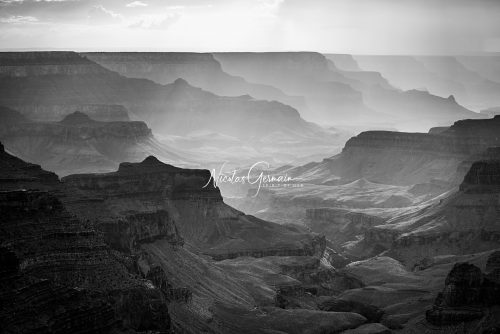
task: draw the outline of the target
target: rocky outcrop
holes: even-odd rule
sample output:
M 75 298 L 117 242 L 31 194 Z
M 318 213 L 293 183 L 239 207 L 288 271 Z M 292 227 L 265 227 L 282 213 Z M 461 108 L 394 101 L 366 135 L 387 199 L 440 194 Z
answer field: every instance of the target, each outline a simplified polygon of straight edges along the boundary
M 498 304 L 500 289 L 498 283 L 490 281 L 481 271 L 478 267 L 467 263 L 457 263 L 447 276 L 443 292 L 439 294 L 435 301 L 433 308 L 426 312 L 426 318 L 430 323 L 441 326 L 466 322 L 482 318 L 486 313 L 488 307 L 492 305 Z
M 392 228 L 388 226 L 380 226 L 381 231 L 392 232 L 395 237 L 389 247 L 396 258 L 403 260 L 406 264 L 411 265 L 417 260 L 442 254 L 464 254 L 496 249 L 500 243 L 500 234 L 498 223 L 500 209 L 498 199 L 500 191 L 498 184 L 498 175 L 499 165 L 497 160 L 486 160 L 473 163 L 460 186 L 459 191 L 451 195 L 439 204 L 423 210 L 414 217 L 406 217 L 400 220 L 404 228 Z
M 186 242 L 219 260 L 241 256 L 259 256 L 322 255 L 325 247 L 325 239 L 295 231 L 294 229 L 264 221 L 244 214 L 224 204 L 219 189 L 214 187 L 210 172 L 206 170 L 183 169 L 162 163 L 152 156 L 139 163 L 122 163 L 116 172 L 97 175 L 88 174 L 74 175 L 63 178 L 63 183 L 88 201 L 71 201 L 70 207 L 79 216 L 99 220 L 103 217 L 110 217 L 115 225 L 121 219 L 127 219 L 131 225 L 130 219 L 136 215 L 148 212 L 161 212 L 168 217 L 164 221 L 174 224 Z M 87 208 L 98 199 L 98 205 L 94 204 L 91 212 Z M 175 231 L 173 227 L 167 231 Z
M 35 332 L 58 333 L 74 332 L 89 333 L 116 331 L 141 331 L 145 330 L 168 331 L 170 327 L 170 320 L 164 297 L 160 290 L 147 285 L 145 281 L 137 279 L 122 262 L 122 256 L 111 251 L 100 234 L 88 220 L 84 222 L 69 213 L 61 200 L 62 186 L 55 174 L 43 171 L 39 166 L 26 163 L 5 152 L 2 147 L 0 154 L 0 168 L 3 178 L 0 188 L 0 268 L 0 327 L 3 332 L 28 333 Z
M 460 190 L 466 193 L 500 193 L 500 160 L 491 160 L 489 161 L 481 161 L 473 163 L 469 171 L 465 176 L 463 181 L 460 186 Z
M 168 212 L 164 210 L 159 210 L 154 212 L 134 213 L 124 216 L 123 219 L 107 221 L 102 222 L 100 228 L 104 235 L 105 240 L 112 248 L 125 252 L 131 252 L 138 249 L 140 244 L 152 242 L 158 239 L 163 239 L 167 240 L 174 245 L 183 245 L 184 241 Z
M 456 174 L 466 172 L 472 162 L 464 165 L 462 163 L 477 155 L 492 155 L 489 149 L 500 145 L 499 137 L 495 134 L 500 130 L 500 116 L 492 119 L 459 121 L 447 129 L 437 134 L 425 133 L 414 133 L 383 131 L 371 131 L 363 132 L 347 141 L 341 154 L 311 165 L 306 169 L 297 167 L 297 172 L 290 171 L 298 176 L 314 171 L 318 174 L 323 171 L 332 173 L 344 182 L 364 178 L 369 181 L 390 184 L 412 185 L 440 181 L 458 183 L 465 174 Z
M 374 216 L 358 212 L 353 212 L 345 209 L 335 208 L 314 208 L 312 209 L 306 209 L 306 223 L 310 228 L 318 233 L 324 234 L 334 245 L 340 245 L 347 241 L 355 240 L 357 235 L 362 235 L 376 225 L 380 225 L 385 223 L 384 219 Z
M 59 183 L 59 179 L 56 174 L 44 170 L 38 165 L 27 163 L 20 159 L 5 152 L 5 148 L 1 142 L 0 145 L 0 155 L 2 158 L 0 165 L 1 176 L 0 179 L 0 185 L 2 190 L 36 189 L 50 189 L 56 187 Z
M 178 155 L 165 145 L 158 142 L 144 122 L 136 121 L 104 122 L 91 119 L 87 114 L 78 111 L 67 115 L 63 120 L 56 122 L 37 122 L 19 120 L 6 126 L 0 126 L 0 138 L 11 152 L 28 160 L 40 164 L 45 168 L 56 171 L 60 175 L 66 175 L 73 172 L 86 172 L 93 171 L 100 172 L 114 170 L 122 160 L 136 161 L 143 159 L 149 154 L 157 154 L 161 159 L 183 161 L 183 158 Z

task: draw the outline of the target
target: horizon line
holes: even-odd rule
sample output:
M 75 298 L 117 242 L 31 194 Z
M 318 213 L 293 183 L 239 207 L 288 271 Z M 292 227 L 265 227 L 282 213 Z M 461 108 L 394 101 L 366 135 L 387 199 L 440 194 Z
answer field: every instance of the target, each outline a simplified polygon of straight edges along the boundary
M 89 52 L 101 52 L 105 53 L 118 52 L 157 53 L 198 53 L 202 54 L 225 53 L 313 53 L 326 54 L 345 55 L 368 56 L 473 56 L 500 55 L 500 51 L 479 51 L 459 53 L 359 53 L 328 51 L 306 50 L 236 50 L 238 51 L 230 50 L 221 51 L 219 50 L 214 51 L 188 50 L 167 50 L 152 48 L 146 48 L 142 47 L 134 48 L 125 47 L 109 48 L 104 49 L 96 47 L 68 48 L 62 48 L 40 47 L 32 48 L 28 47 L 26 48 L 0 48 L 0 52 L 74 52 L 78 53 Z

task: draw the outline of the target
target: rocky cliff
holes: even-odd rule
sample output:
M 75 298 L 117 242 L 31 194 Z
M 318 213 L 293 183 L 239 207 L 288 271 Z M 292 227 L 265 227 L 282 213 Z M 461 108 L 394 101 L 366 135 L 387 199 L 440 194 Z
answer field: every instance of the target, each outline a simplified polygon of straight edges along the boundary
M 415 133 L 384 131 L 371 131 L 363 132 L 347 141 L 341 154 L 324 160 L 319 163 L 313 163 L 287 171 L 297 177 L 305 176 L 313 182 L 324 182 L 322 175 L 330 174 L 329 179 L 336 178 L 339 183 L 365 178 L 373 182 L 388 184 L 405 185 L 424 184 L 440 180 L 456 184 L 461 181 L 471 164 L 471 159 L 493 154 L 489 149 L 500 145 L 500 140 L 497 134 L 500 130 L 500 116 L 492 119 L 478 120 L 466 120 L 458 121 L 450 127 L 438 133 Z
M 289 228 L 267 222 L 244 214 L 224 204 L 219 189 L 214 187 L 209 171 L 181 169 L 161 163 L 156 158 L 150 157 L 139 163 L 122 163 L 116 172 L 98 175 L 73 175 L 63 178 L 64 183 L 89 200 L 98 199 L 91 212 L 85 211 L 88 205 L 80 201 L 70 205 L 76 213 L 83 216 L 90 215 L 96 219 L 103 217 L 114 217 L 115 224 L 119 224 L 120 217 L 155 211 L 165 211 L 169 221 L 176 225 L 185 242 L 218 259 L 229 258 L 240 256 L 297 255 L 307 255 L 322 254 L 325 245 L 312 236 L 300 233 Z
M 488 161 L 481 161 L 473 163 L 460 186 L 460 190 L 467 193 L 500 193 L 500 160 L 490 160 Z
M 412 217 L 405 217 L 394 222 L 394 225 L 379 226 L 381 231 L 390 230 L 399 234 L 390 247 L 392 255 L 410 265 L 423 258 L 444 254 L 464 254 L 488 250 L 497 248 L 500 242 L 500 228 L 498 224 L 500 211 L 498 199 L 500 191 L 498 184 L 498 173 L 500 166 L 498 160 L 488 160 L 473 163 L 460 186 L 460 190 L 443 200 L 439 204 L 423 210 Z
M 426 312 L 426 320 L 431 323 L 438 326 L 445 326 L 456 325 L 476 321 L 476 323 L 471 325 L 474 327 L 476 332 L 484 331 L 488 328 L 493 328 L 499 325 L 497 317 L 491 316 L 491 307 L 497 304 L 500 296 L 500 285 L 495 281 L 490 279 L 491 274 L 485 274 L 477 266 L 467 263 L 457 263 L 447 275 L 443 291 L 439 293 L 432 308 Z M 488 262 L 498 254 L 494 253 L 488 257 Z M 484 318 L 482 322 L 477 320 Z
M 60 199 L 61 185 L 55 174 L 44 171 L 38 166 L 25 163 L 5 152 L 2 145 L 0 152 L 0 169 L 2 173 L 2 182 L 0 186 L 0 228 L 1 232 L 0 241 L 0 306 L 1 332 L 26 333 L 39 332 L 54 333 L 73 332 L 90 333 L 114 331 L 118 333 L 143 330 L 168 331 L 171 326 L 164 295 L 145 281 L 137 279 L 126 265 L 127 258 L 111 251 L 93 225 L 79 220 L 68 212 Z
M 306 224 L 314 231 L 325 235 L 334 247 L 339 251 L 344 243 L 349 241 L 356 240 L 357 236 L 362 236 L 369 232 L 374 226 L 384 224 L 385 220 L 379 217 L 359 212 L 353 212 L 345 209 L 337 208 L 312 208 L 306 210 Z
M 68 115 L 62 120 L 58 122 L 34 122 L 26 120 L 9 121 L 8 126 L 0 126 L 0 137 L 9 151 L 29 161 L 35 162 L 62 175 L 76 172 L 103 171 L 113 170 L 122 160 L 139 161 L 149 154 L 156 154 L 168 161 L 182 162 L 183 158 L 165 145 L 158 142 L 144 122 L 136 121 L 126 121 L 104 122 L 93 120 L 86 114 L 78 111 Z M 4 119 L 6 114 L 0 111 L 0 119 Z

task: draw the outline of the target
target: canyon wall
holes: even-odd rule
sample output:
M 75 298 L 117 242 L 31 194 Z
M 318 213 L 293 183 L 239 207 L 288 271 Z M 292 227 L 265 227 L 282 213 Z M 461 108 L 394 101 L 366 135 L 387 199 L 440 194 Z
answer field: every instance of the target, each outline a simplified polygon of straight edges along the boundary
M 80 220 L 71 214 L 61 200 L 61 184 L 55 174 L 43 171 L 39 166 L 28 164 L 6 153 L 1 145 L 0 156 L 0 169 L 2 173 L 0 200 L 1 229 L 0 244 L 0 289 L 1 301 L 0 315 L 2 332 L 51 332 L 71 332 L 90 333 L 114 331 L 119 332 L 150 330 L 169 332 L 170 320 L 165 297 L 160 291 L 143 280 L 137 279 L 132 268 L 127 265 L 130 261 L 127 257 L 111 251 L 100 234 L 91 223 Z
M 112 217 L 116 220 L 125 215 L 155 211 L 166 211 L 169 219 L 176 227 L 185 241 L 202 252 L 220 259 L 246 255 L 258 256 L 295 254 L 320 255 L 324 249 L 320 241 L 309 235 L 300 233 L 286 227 L 264 221 L 251 216 L 247 216 L 225 204 L 218 188 L 214 187 L 209 171 L 180 169 L 160 162 L 155 158 L 150 157 L 139 163 L 122 163 L 116 172 L 98 175 L 73 175 L 63 178 L 63 182 L 77 194 L 81 194 L 85 197 L 100 199 L 98 204 L 94 204 L 92 212 L 87 212 L 85 203 L 77 202 L 71 206 L 77 214 L 84 216 L 103 217 Z M 254 229 L 256 233 L 248 233 Z
M 6 113 L 0 114 L 0 119 L 5 120 L 4 124 L 0 126 L 0 138 L 11 153 L 15 154 L 29 161 L 40 164 L 45 168 L 56 171 L 60 175 L 65 175 L 76 172 L 100 172 L 114 170 L 122 160 L 139 161 L 143 159 L 149 154 L 155 154 L 168 161 L 182 162 L 184 159 L 164 144 L 159 143 L 152 134 L 151 130 L 144 122 L 136 121 L 124 121 L 104 122 L 92 120 L 88 115 L 81 112 L 76 112 L 68 115 L 62 120 L 58 122 L 36 122 L 18 118 L 14 121 L 11 116 L 7 121 L 5 117 Z M 14 111 L 10 112 L 16 114 L 21 115 Z

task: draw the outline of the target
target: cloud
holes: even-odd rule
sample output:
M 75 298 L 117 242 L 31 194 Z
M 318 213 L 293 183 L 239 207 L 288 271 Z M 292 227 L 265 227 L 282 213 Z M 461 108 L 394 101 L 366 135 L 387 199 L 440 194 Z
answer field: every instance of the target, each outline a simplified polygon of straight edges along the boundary
M 132 2 L 127 4 L 126 7 L 134 8 L 135 7 L 146 7 L 149 5 L 141 1 L 134 1 Z
M 123 21 L 123 16 L 110 10 L 101 5 L 95 5 L 89 10 L 88 15 L 88 20 L 90 24 L 110 24 L 119 23 Z
M 165 29 L 169 27 L 174 23 L 182 16 L 178 13 L 174 13 L 156 14 L 146 15 L 142 15 L 132 20 L 128 27 L 134 28 L 153 29 Z
M 0 18 L 0 23 L 20 24 L 23 23 L 33 23 L 38 22 L 38 19 L 36 17 L 30 16 L 10 16 L 6 18 Z

